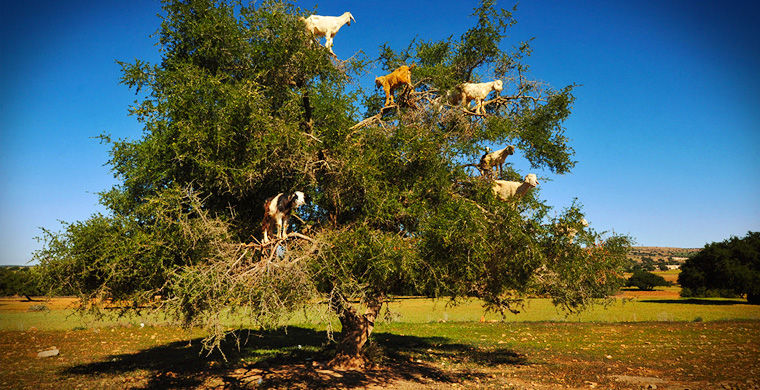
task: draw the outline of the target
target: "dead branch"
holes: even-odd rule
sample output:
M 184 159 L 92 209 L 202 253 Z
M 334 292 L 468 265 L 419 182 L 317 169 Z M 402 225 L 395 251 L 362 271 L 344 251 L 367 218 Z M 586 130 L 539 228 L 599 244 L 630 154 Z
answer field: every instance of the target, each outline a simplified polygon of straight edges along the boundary
M 375 115 L 371 117 L 369 117 L 359 122 L 353 126 L 348 129 L 350 130 L 354 130 L 366 127 L 371 125 L 376 122 L 379 122 L 381 117 L 382 117 L 382 112 L 380 113 Z
M 324 143 L 320 139 L 313 135 L 307 132 L 303 132 L 303 134 L 321 143 Z
M 495 102 L 498 104 L 507 105 L 510 101 L 515 100 L 519 100 L 523 99 L 526 100 L 530 100 L 534 102 L 545 102 L 548 100 L 528 95 L 517 94 L 519 95 L 502 96 L 498 96 L 493 99 L 484 102 L 483 104 L 484 106 L 491 103 Z
M 373 124 L 378 123 L 382 125 L 383 123 L 381 119 L 384 114 L 389 110 L 394 109 L 398 109 L 398 104 L 391 104 L 393 105 L 382 107 L 380 113 L 373 116 L 367 118 L 359 122 L 353 126 L 348 129 L 351 130 L 355 130 L 367 127 Z
M 255 242 L 245 243 L 238 244 L 241 246 L 247 248 L 251 248 L 264 249 L 273 246 L 276 248 L 278 246 L 289 238 L 298 238 L 306 240 L 311 242 L 315 242 L 314 239 L 303 234 L 295 232 L 290 232 L 283 238 L 277 238 L 265 243 L 258 242 L 254 237 Z

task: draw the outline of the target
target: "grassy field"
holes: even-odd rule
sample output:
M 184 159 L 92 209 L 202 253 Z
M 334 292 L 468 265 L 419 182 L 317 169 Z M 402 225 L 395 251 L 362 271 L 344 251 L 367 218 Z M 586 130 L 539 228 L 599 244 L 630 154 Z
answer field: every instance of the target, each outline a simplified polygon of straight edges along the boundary
M 399 298 L 390 303 L 392 321 L 378 321 L 369 353 L 376 366 L 364 372 L 330 370 L 321 363 L 329 359 L 331 346 L 324 323 L 317 323 L 302 315 L 294 317 L 288 330 L 264 332 L 242 326 L 223 348 L 224 356 L 218 351 L 207 357 L 200 351 L 202 332 L 175 327 L 157 316 L 123 317 L 100 322 L 71 315 L 74 300 L 60 299 L 43 302 L 26 302 L 18 298 L 0 298 L 0 388 L 141 388 L 280 388 L 459 389 L 482 388 L 505 389 L 638 389 L 655 386 L 659 389 L 760 389 L 760 315 L 760 308 L 739 299 L 679 299 L 675 287 L 650 292 L 624 291 L 610 306 L 593 308 L 578 315 L 565 316 L 544 299 L 529 300 L 523 313 L 502 320 L 492 313 L 485 314 L 476 300 L 450 307 L 447 302 L 415 298 Z M 57 357 L 37 359 L 36 352 L 55 346 L 61 351 Z M 46 305 L 50 311 L 28 312 L 30 305 Z M 239 327 L 240 318 L 229 321 Z
M 528 299 L 520 314 L 508 314 L 504 319 L 497 313 L 486 313 L 479 301 L 472 299 L 451 306 L 450 301 L 407 297 L 398 297 L 388 304 L 388 312 L 384 312 L 378 322 L 432 323 L 480 321 L 491 322 L 596 322 L 601 323 L 640 322 L 750 320 L 760 320 L 760 306 L 747 305 L 743 299 L 679 299 L 677 287 L 669 287 L 649 292 L 626 290 L 607 305 L 597 305 L 577 314 L 567 314 L 552 305 L 548 299 Z M 0 298 L 0 329 L 21 331 L 33 328 L 39 330 L 67 330 L 100 327 L 129 326 L 142 324 L 150 326 L 166 326 L 166 320 L 162 317 L 148 313 L 138 316 L 111 317 L 99 320 L 92 316 L 75 315 L 73 307 L 75 303 L 73 299 L 57 299 L 50 301 L 26 302 L 23 298 Z M 321 317 L 313 313 L 296 313 L 288 325 L 314 327 L 322 323 Z M 226 325 L 232 327 L 247 326 L 245 319 L 233 317 L 227 320 Z M 51 310 L 30 313 L 28 307 L 40 304 L 49 306 Z

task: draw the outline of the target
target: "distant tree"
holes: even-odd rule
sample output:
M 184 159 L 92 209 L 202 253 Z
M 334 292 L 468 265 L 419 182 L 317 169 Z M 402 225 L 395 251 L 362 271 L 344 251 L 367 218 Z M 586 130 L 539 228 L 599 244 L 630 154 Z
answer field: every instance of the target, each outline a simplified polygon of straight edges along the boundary
M 42 295 L 42 290 L 39 285 L 38 281 L 31 267 L 0 267 L 0 295 L 7 296 L 17 295 L 26 297 L 28 300 L 32 300 L 32 296 Z
M 641 268 L 639 264 L 635 260 L 631 258 L 627 258 L 624 263 L 623 268 L 624 272 L 633 272 L 633 270 Z
M 162 306 L 187 324 L 205 326 L 212 336 L 209 346 L 217 345 L 227 332 L 219 318 L 233 310 L 248 315 L 256 326 L 281 326 L 290 313 L 324 300 L 342 325 L 335 363 L 357 360 L 371 334 L 375 319 L 391 293 L 412 290 L 433 297 L 478 297 L 492 310 L 503 312 L 520 309 L 523 298 L 538 291 L 547 293 L 556 305 L 575 311 L 618 289 L 620 268 L 631 243 L 627 236 L 606 237 L 584 228 L 572 239 L 554 232 L 556 223 L 581 227 L 582 213 L 576 204 L 555 215 L 536 190 L 519 200 L 501 201 L 494 196 L 491 181 L 466 168 L 466 162 L 477 162 L 487 146 L 513 144 L 534 168 L 564 175 L 576 165 L 562 125 L 571 112 L 573 86 L 556 89 L 530 77 L 524 61 L 531 49 L 527 43 L 507 46 L 502 42 L 515 22 L 510 11 L 496 8 L 493 0 L 482 0 L 473 12 L 474 25 L 458 38 L 413 42 L 399 53 L 382 44 L 377 62 L 384 73 L 411 62 L 414 87 L 397 97 L 398 105 L 384 109 L 382 96 L 358 86 L 369 62 L 361 53 L 346 61 L 336 60 L 307 33 L 299 17 L 309 14 L 287 2 L 166 1 L 158 35 L 162 56 L 160 63 L 123 62 L 123 82 L 140 95 L 131 112 L 145 125 L 141 139 L 111 141 L 111 165 L 120 184 L 100 196 L 109 213 L 66 225 L 61 233 L 46 231 L 46 247 L 37 254 L 48 287 L 70 286 L 84 299 L 105 298 L 143 302 L 160 297 Z M 258 245 L 264 199 L 277 193 L 303 190 L 312 200 L 298 211 L 288 238 L 267 246 Z M 487 102 L 485 115 L 476 115 L 450 103 L 460 83 L 503 79 L 502 95 Z M 515 180 L 526 175 L 506 165 L 501 178 Z
M 636 287 L 642 290 L 653 290 L 654 287 L 661 286 L 668 286 L 672 285 L 663 278 L 663 277 L 644 270 L 636 270 L 632 275 L 626 282 L 626 286 L 631 287 Z
M 724 241 L 708 244 L 699 252 L 688 260 L 682 265 L 678 280 L 685 293 L 691 296 L 732 295 L 745 295 L 750 303 L 760 304 L 760 232 L 748 232 L 744 238 L 732 237 Z

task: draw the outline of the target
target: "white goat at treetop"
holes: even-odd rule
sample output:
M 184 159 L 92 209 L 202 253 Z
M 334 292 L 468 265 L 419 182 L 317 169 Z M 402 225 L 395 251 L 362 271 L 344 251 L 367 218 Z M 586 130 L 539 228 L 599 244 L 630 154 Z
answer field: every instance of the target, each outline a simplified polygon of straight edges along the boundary
M 519 198 L 525 195 L 530 190 L 536 187 L 539 183 L 535 174 L 527 174 L 525 177 L 523 182 L 519 182 L 502 180 L 495 180 L 493 184 L 492 188 L 496 196 L 502 200 L 505 201 L 512 197 L 516 197 Z
M 324 36 L 326 38 L 325 47 L 329 50 L 331 54 L 335 55 L 332 49 L 333 39 L 341 27 L 345 24 L 350 25 L 352 21 L 355 22 L 355 20 L 350 12 L 346 12 L 339 16 L 328 16 L 312 15 L 307 18 L 300 18 L 306 25 L 306 29 L 316 37 L 320 37 Z
M 487 153 L 482 156 L 478 165 L 477 166 L 481 173 L 481 175 L 492 177 L 493 172 L 492 167 L 498 167 L 497 176 L 501 173 L 503 163 L 504 163 L 507 156 L 514 154 L 515 148 L 513 145 L 509 145 L 501 150 Z
M 462 83 L 457 87 L 458 95 L 454 96 L 455 100 L 455 103 L 462 103 L 467 107 L 472 100 L 476 101 L 475 114 L 484 114 L 483 109 L 483 101 L 491 91 L 501 92 L 503 89 L 503 82 L 499 80 L 482 83 Z

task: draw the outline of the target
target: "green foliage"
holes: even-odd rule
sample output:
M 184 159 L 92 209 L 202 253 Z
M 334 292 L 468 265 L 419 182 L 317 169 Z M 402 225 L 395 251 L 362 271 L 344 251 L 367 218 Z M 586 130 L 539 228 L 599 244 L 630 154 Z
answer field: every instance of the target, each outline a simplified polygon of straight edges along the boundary
M 353 84 L 369 62 L 360 54 L 347 61 L 335 60 L 305 32 L 299 17 L 307 14 L 289 3 L 273 1 L 247 6 L 216 1 L 166 1 L 159 35 L 162 63 L 122 62 L 123 82 L 140 96 L 130 111 L 145 126 L 142 138 L 135 140 L 102 139 L 111 144 L 110 165 L 121 184 L 100 194 L 109 213 L 66 225 L 61 233 L 46 232 L 46 245 L 37 255 L 48 287 L 66 286 L 86 299 L 102 298 L 160 305 L 185 323 L 213 329 L 217 343 L 224 331 L 219 318 L 232 312 L 245 312 L 263 327 L 277 326 L 288 314 L 326 295 L 376 301 L 400 291 L 417 291 L 432 297 L 480 297 L 494 311 L 517 310 L 523 297 L 542 293 L 567 310 L 577 310 L 615 291 L 623 283 L 619 275 L 631 240 L 615 235 L 607 238 L 581 225 L 582 211 L 576 203 L 558 214 L 534 192 L 519 200 L 502 201 L 495 199 L 489 181 L 465 171 L 463 161 L 476 162 L 487 145 L 513 143 L 535 168 L 563 175 L 574 167 L 573 152 L 562 126 L 573 104 L 572 85 L 557 90 L 528 78 L 528 68 L 523 62 L 532 49 L 522 42 L 510 52 L 501 51 L 508 28 L 515 23 L 511 12 L 495 8 L 492 0 L 483 0 L 475 10 L 476 24 L 459 37 L 437 42 L 413 42 L 400 53 L 383 44 L 377 61 L 388 70 L 413 61 L 415 89 L 399 100 L 399 107 L 385 109 L 370 122 L 357 122 L 359 110 L 373 116 L 379 112 L 382 98 Z M 276 193 L 302 190 L 312 198 L 289 230 L 309 234 L 277 246 L 240 245 L 259 236 L 263 200 Z M 504 79 L 503 95 L 486 105 L 486 116 L 471 116 L 448 99 L 461 82 Z M 517 172 L 507 164 L 502 178 L 521 178 L 527 172 Z M 568 225 L 579 231 L 574 240 L 554 227 Z
M 682 265 L 678 280 L 683 289 L 682 296 L 729 296 L 746 295 L 750 303 L 760 303 L 757 299 L 760 294 L 760 232 L 748 232 L 744 238 L 733 237 L 724 241 L 705 245 L 704 249 L 689 259 Z
M 39 284 L 35 270 L 31 267 L 0 267 L 0 296 L 8 296 L 17 295 L 30 297 L 42 295 L 42 291 Z
M 663 277 L 644 270 L 635 270 L 632 275 L 626 282 L 626 286 L 631 287 L 636 287 L 641 290 L 652 290 L 658 286 L 668 286 L 672 285 L 663 278 Z

